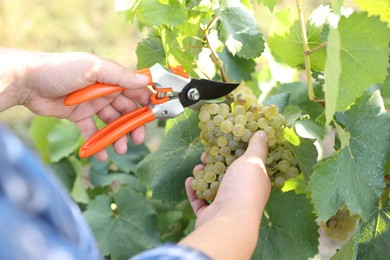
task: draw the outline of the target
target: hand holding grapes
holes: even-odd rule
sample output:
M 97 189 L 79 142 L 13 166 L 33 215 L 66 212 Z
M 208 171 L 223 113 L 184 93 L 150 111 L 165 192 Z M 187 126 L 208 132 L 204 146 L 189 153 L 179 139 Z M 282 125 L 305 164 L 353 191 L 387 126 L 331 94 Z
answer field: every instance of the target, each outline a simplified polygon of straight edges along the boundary
M 180 242 L 183 244 L 198 248 L 207 253 L 213 258 L 217 259 L 228 256 L 234 259 L 245 259 L 250 257 L 256 245 L 258 234 L 259 226 L 263 210 L 268 199 L 271 188 L 271 184 L 266 171 L 265 162 L 267 155 L 266 135 L 262 132 L 256 132 L 251 138 L 246 152 L 231 164 L 226 173 L 214 201 L 210 204 L 204 200 L 196 198 L 195 191 L 190 187 L 193 177 L 188 178 L 186 182 L 186 188 L 187 194 L 197 218 L 195 231 Z M 195 167 L 194 172 L 205 166 L 199 165 Z M 201 158 L 205 165 L 205 153 Z M 232 239 L 237 242 L 232 244 Z

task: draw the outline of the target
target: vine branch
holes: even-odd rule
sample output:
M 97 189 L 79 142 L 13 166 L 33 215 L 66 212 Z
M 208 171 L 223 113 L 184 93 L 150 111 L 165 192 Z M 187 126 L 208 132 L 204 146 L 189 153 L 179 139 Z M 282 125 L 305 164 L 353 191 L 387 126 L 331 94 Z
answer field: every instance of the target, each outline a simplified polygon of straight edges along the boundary
M 219 70 L 221 74 L 222 81 L 225 82 L 228 80 L 225 72 L 223 68 L 223 62 L 219 57 L 215 50 L 213 48 L 211 44 L 209 39 L 208 34 L 209 31 L 217 20 L 218 16 L 214 16 L 213 18 L 205 28 L 203 29 L 202 30 L 205 36 L 206 46 L 210 49 L 213 62 L 215 63 Z
M 307 35 L 304 17 L 301 6 L 300 0 L 296 0 L 297 9 L 298 11 L 300 24 L 301 34 L 303 45 L 304 58 L 306 75 L 307 79 L 308 89 L 308 93 L 309 99 L 313 101 L 316 100 L 315 94 L 314 92 L 311 74 L 311 70 L 310 57 L 306 54 L 311 52 L 310 48 L 309 48 Z

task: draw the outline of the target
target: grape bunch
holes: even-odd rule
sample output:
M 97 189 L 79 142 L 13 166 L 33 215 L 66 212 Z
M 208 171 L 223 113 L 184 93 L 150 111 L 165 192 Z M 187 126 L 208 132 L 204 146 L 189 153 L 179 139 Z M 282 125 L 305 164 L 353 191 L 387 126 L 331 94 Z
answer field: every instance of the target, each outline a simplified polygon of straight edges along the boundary
M 324 231 L 325 235 L 330 238 L 337 241 L 344 241 L 348 239 L 355 227 L 359 218 L 358 215 L 353 215 L 351 216 L 349 211 L 346 207 L 337 211 L 335 215 L 330 218 L 326 223 L 320 221 L 320 225 Z
M 206 154 L 206 163 L 205 168 L 194 173 L 194 178 L 191 184 L 191 188 L 196 191 L 197 198 L 213 201 L 217 193 L 219 186 L 228 167 L 245 152 L 249 141 L 255 131 L 261 130 L 265 132 L 267 136 L 268 152 L 266 163 L 267 171 L 270 177 L 274 187 L 281 188 L 284 186 L 286 180 L 295 177 L 300 173 L 296 159 L 293 154 L 288 143 L 284 137 L 285 118 L 279 111 L 278 107 L 274 105 L 265 106 L 265 105 L 253 103 L 250 105 L 242 98 L 229 106 L 225 103 L 210 103 L 202 105 L 199 115 L 200 138 L 205 147 Z

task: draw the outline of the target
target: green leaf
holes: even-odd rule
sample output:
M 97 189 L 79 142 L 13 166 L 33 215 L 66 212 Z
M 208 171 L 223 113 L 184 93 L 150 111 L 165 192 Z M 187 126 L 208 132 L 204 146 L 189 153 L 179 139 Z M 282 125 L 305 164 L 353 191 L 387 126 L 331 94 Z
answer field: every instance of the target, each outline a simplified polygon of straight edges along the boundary
M 136 192 L 128 188 L 121 188 L 114 194 L 112 198 L 106 195 L 97 196 L 89 205 L 84 214 L 97 240 L 98 246 L 105 256 L 111 255 L 111 259 L 127 259 L 136 254 L 144 250 L 155 246 L 159 244 L 159 236 L 157 230 L 156 218 L 154 209 L 144 197 Z M 116 203 L 117 209 L 113 210 L 110 205 Z
M 331 257 L 331 260 L 355 260 L 357 251 L 356 250 L 356 244 L 354 240 L 354 239 L 351 238 L 339 249 L 335 255 Z
M 52 117 L 43 117 L 37 116 L 32 120 L 30 130 L 31 137 L 36 149 L 38 150 L 42 158 L 46 163 L 50 163 L 50 156 L 51 156 L 49 148 L 50 144 L 47 137 L 52 130 L 55 126 L 55 125 L 59 123 L 59 119 Z
M 70 192 L 73 188 L 74 183 L 76 179 L 77 173 L 74 168 L 73 164 L 70 162 L 68 158 L 63 158 L 58 162 L 50 164 L 50 167 L 61 181 L 67 189 Z
M 52 162 L 57 162 L 63 158 L 67 157 L 71 154 L 76 151 L 76 149 L 80 146 L 81 136 L 80 132 L 76 125 L 72 122 L 67 120 L 61 120 L 52 128 L 51 132 L 47 136 L 49 143 L 50 158 Z
M 184 4 L 185 1 L 175 0 L 162 1 L 160 0 L 144 0 L 139 3 L 137 11 L 138 17 L 141 23 L 149 26 L 172 25 L 179 25 L 187 20 L 187 9 Z
M 386 0 L 355 0 L 355 1 L 359 6 L 362 10 L 366 11 L 371 15 L 379 15 L 383 21 L 387 22 L 388 24 L 389 29 L 390 27 L 390 1 Z
M 198 122 L 198 113 L 186 110 L 183 114 L 176 118 L 169 120 L 166 126 L 168 130 L 163 138 L 162 142 L 157 150 L 149 155 L 137 165 L 137 174 L 146 185 L 153 187 L 153 198 L 171 201 L 178 201 L 184 199 L 184 185 L 185 179 L 191 175 L 194 166 L 200 162 L 200 156 L 204 149 L 199 137 L 200 130 L 197 126 Z
M 387 197 L 382 205 L 377 206 L 370 216 L 369 220 L 365 223 L 360 223 L 358 230 L 354 238 L 358 243 L 357 248 L 357 259 L 388 259 L 388 255 L 384 252 L 388 252 L 388 246 L 390 242 L 390 199 L 387 193 Z
M 262 3 L 264 6 L 268 7 L 271 12 L 273 12 L 273 11 L 275 7 L 278 3 L 278 0 L 257 0 L 258 3 Z
M 91 172 L 90 175 L 90 180 L 93 185 L 99 187 L 105 187 L 113 184 L 114 183 L 120 184 L 124 184 L 136 191 L 144 193 L 146 191 L 145 187 L 141 184 L 138 178 L 132 175 L 127 174 L 123 173 L 113 173 L 105 174 L 97 172 Z
M 150 67 L 157 63 L 164 64 L 165 64 L 166 58 L 162 42 L 160 37 L 155 36 L 149 36 L 148 38 L 138 43 L 136 50 L 138 64 L 137 62 L 137 68 L 141 69 Z
M 216 11 L 218 15 L 221 25 L 220 31 L 222 40 L 230 52 L 235 56 L 247 59 L 252 59 L 261 55 L 264 50 L 264 41 L 262 33 L 260 32 L 256 21 L 252 13 L 240 1 L 230 0 L 224 0 Z
M 283 111 L 283 115 L 285 116 L 286 126 L 291 127 L 292 127 L 295 122 L 300 118 L 302 117 L 302 111 L 299 107 L 291 105 L 289 105 L 285 107 Z
M 289 104 L 290 94 L 288 93 L 280 93 L 268 97 L 264 100 L 263 104 L 265 105 L 269 105 L 274 104 L 278 106 L 279 110 L 280 111 L 284 111 L 285 107 Z
M 354 105 L 347 112 L 337 114 L 337 123 L 344 127 L 346 132 L 350 132 L 350 141 L 349 145 L 336 152 L 333 158 L 317 165 L 309 183 L 309 188 L 312 193 L 312 197 L 314 205 L 321 219 L 326 221 L 332 216 L 346 203 L 352 215 L 353 214 L 360 214 L 366 221 L 372 213 L 373 208 L 376 202 L 379 198 L 384 187 L 383 177 L 383 173 L 385 161 L 388 155 L 389 139 L 389 116 L 384 110 L 383 103 L 378 90 L 371 95 L 365 93 L 361 98 L 357 99 Z
M 294 155 L 298 161 L 298 164 L 301 171 L 304 175 L 306 180 L 310 180 L 309 179 L 313 172 L 313 168 L 317 163 L 317 159 L 318 155 L 317 150 L 314 144 L 314 140 L 304 139 L 305 138 L 300 138 L 299 146 L 291 145 L 290 146 L 291 149 Z
M 387 44 L 390 42 L 390 29 L 386 27 L 386 24 L 380 21 L 378 17 L 367 17 L 367 13 L 355 13 L 347 18 L 341 17 L 339 24 L 337 29 L 331 29 L 328 38 L 328 44 L 327 48 L 328 56 L 325 72 L 326 78 L 325 90 L 326 108 L 326 118 L 328 124 L 333 118 L 335 111 L 343 111 L 354 101 L 356 97 L 364 92 L 369 87 L 374 84 L 383 82 L 387 74 L 388 60 L 390 49 Z
M 261 223 L 259 240 L 254 254 L 252 259 L 282 259 L 297 260 L 313 258 L 317 252 L 319 234 L 317 225 L 315 222 L 315 217 L 312 206 L 304 194 L 298 195 L 291 191 L 283 193 L 275 188 L 271 194 L 265 210 Z
M 291 7 L 278 12 L 276 15 L 277 21 L 272 24 L 267 42 L 273 55 L 277 61 L 284 63 L 294 68 L 301 68 L 304 64 L 304 60 L 303 45 L 299 21 L 297 16 L 291 13 Z M 306 26 L 309 48 L 312 49 L 319 46 L 323 43 L 322 37 L 323 24 L 317 25 L 313 22 L 310 19 Z M 318 71 L 323 71 L 325 66 L 326 54 L 326 49 L 320 49 L 310 55 L 311 69 Z
M 254 60 L 250 59 L 246 59 L 240 58 L 237 56 L 232 56 L 232 55 L 225 47 L 218 55 L 221 59 L 223 61 L 223 65 L 224 69 L 227 73 L 229 81 L 233 80 L 237 82 L 240 82 L 244 80 L 248 80 L 251 79 L 251 74 L 254 72 L 256 64 Z
M 136 10 L 141 0 L 115 0 L 115 10 L 120 14 L 124 14 L 127 20 L 131 22 L 133 21 L 134 17 L 136 14 Z

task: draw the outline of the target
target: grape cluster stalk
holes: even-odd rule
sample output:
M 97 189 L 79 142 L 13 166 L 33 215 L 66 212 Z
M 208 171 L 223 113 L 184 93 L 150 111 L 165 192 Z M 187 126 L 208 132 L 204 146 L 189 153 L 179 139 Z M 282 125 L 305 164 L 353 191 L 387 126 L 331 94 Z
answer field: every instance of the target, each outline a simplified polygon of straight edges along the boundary
M 221 182 L 228 168 L 234 161 L 245 153 L 248 143 L 254 132 L 260 130 L 265 132 L 267 136 L 268 154 L 266 161 L 266 166 L 268 174 L 272 182 L 273 187 L 280 188 L 284 186 L 286 180 L 296 177 L 300 172 L 297 161 L 292 152 L 289 144 L 284 137 L 285 119 L 276 105 L 264 105 L 256 103 L 250 104 L 243 99 L 240 99 L 230 105 L 223 103 L 209 103 L 202 105 L 199 115 L 199 126 L 201 130 L 200 136 L 201 140 L 204 145 L 206 154 L 206 163 L 204 168 L 194 173 L 194 178 L 191 183 L 191 187 L 196 193 L 197 198 L 206 200 L 212 202 L 216 195 Z

